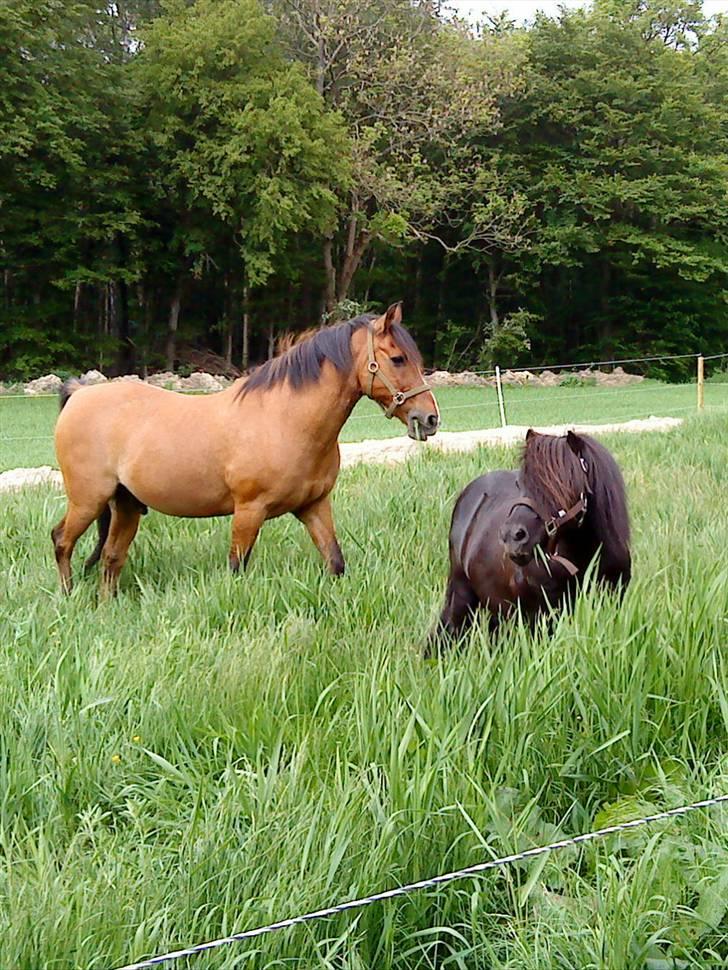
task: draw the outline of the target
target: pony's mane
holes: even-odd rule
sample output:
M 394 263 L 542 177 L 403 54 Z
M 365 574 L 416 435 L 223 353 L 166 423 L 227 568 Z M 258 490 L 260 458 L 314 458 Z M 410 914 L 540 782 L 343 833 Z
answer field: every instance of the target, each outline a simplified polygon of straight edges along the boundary
M 521 470 L 523 491 L 532 497 L 543 517 L 549 517 L 560 509 L 567 509 L 577 502 L 582 492 L 587 492 L 587 513 L 584 527 L 590 529 L 602 547 L 602 558 L 621 559 L 628 555 L 630 529 L 624 481 L 620 470 L 613 456 L 600 442 L 587 435 L 573 435 L 572 440 L 578 452 L 573 449 L 566 437 L 536 434 L 527 438 L 523 452 Z M 580 458 L 586 463 L 586 472 L 582 466 Z
M 279 354 L 252 370 L 238 390 L 237 397 L 242 398 L 252 391 L 263 390 L 288 382 L 294 390 L 298 390 L 319 380 L 323 363 L 329 360 L 338 371 L 343 373 L 351 369 L 353 362 L 351 347 L 351 338 L 354 333 L 378 318 L 377 314 L 367 313 L 347 321 L 304 332 L 297 336 L 286 335 L 279 343 Z M 394 342 L 415 362 L 421 366 L 421 357 L 413 338 L 401 324 L 393 324 L 390 331 Z
M 580 495 L 588 486 L 587 476 L 577 456 L 569 445 L 566 436 L 562 437 L 535 433 L 526 438 L 522 458 L 522 483 L 524 491 L 536 502 L 542 515 L 547 519 L 559 509 L 567 509 L 577 502 Z

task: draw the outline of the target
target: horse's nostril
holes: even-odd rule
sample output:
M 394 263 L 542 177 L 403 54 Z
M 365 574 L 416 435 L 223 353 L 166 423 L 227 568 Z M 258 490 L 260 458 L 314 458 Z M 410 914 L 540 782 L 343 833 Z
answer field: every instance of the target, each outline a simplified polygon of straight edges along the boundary
M 431 412 L 426 419 L 426 424 L 428 428 L 432 428 L 437 427 L 439 420 L 437 414 Z
M 526 530 L 522 528 L 517 528 L 514 533 L 514 539 L 519 542 L 524 540 L 527 535 Z

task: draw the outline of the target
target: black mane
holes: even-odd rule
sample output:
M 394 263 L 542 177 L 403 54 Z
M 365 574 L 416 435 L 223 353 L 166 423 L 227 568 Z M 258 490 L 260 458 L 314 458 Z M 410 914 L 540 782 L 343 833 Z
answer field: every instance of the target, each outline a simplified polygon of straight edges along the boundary
M 270 359 L 253 370 L 241 386 L 237 393 L 238 400 L 254 390 L 265 390 L 288 381 L 293 389 L 298 390 L 319 380 L 323 363 L 328 360 L 342 373 L 352 369 L 351 339 L 354 333 L 378 318 L 378 314 L 366 313 L 350 320 L 321 328 L 294 345 L 279 356 Z M 403 326 L 394 323 L 391 328 L 391 336 L 397 344 L 412 360 L 421 365 L 421 357 L 413 338 Z
M 560 508 L 567 509 L 577 502 L 582 491 L 587 491 L 587 512 L 584 528 L 589 529 L 602 547 L 602 559 L 610 563 L 623 561 L 629 558 L 630 526 L 624 481 L 618 465 L 606 447 L 590 436 L 570 434 L 577 454 L 566 436 L 534 435 L 527 439 L 524 450 L 521 471 L 524 491 L 540 506 L 543 517 L 550 517 Z M 580 457 L 586 463 L 586 472 L 582 467 Z

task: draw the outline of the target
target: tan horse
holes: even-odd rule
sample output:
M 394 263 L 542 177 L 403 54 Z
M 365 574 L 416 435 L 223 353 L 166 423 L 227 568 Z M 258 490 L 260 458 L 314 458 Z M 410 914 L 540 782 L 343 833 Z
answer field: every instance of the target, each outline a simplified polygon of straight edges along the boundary
M 71 589 L 71 559 L 77 539 L 97 520 L 100 540 L 87 565 L 102 559 L 102 590 L 113 592 L 142 515 L 150 507 L 169 515 L 191 517 L 233 515 L 229 563 L 234 572 L 247 561 L 263 521 L 291 511 L 302 521 L 333 575 L 343 574 L 344 560 L 336 537 L 329 497 L 340 468 L 338 434 L 363 394 L 380 403 L 387 417 L 395 416 L 408 426 L 408 435 L 421 440 L 435 433 L 440 420 L 436 402 L 421 373 L 421 358 L 414 341 L 401 324 L 401 305 L 395 304 L 382 316 L 367 315 L 316 331 L 220 393 L 208 396 L 187 396 L 131 381 L 84 387 L 79 381 L 70 382 L 61 393 L 61 412 L 55 429 L 55 446 L 68 500 L 66 515 L 51 532 L 63 589 Z

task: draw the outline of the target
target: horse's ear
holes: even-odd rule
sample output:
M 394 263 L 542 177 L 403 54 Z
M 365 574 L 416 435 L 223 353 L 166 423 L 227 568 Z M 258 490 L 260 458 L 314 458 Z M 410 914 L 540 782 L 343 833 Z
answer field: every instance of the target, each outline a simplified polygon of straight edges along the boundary
M 577 456 L 581 457 L 583 450 L 583 441 L 581 437 L 569 429 L 566 436 L 568 445 Z
M 391 305 L 383 315 L 376 320 L 374 327 L 375 333 L 381 336 L 389 333 L 394 325 L 401 325 L 402 317 L 402 306 L 401 301 Z
M 534 437 L 536 437 L 538 433 L 532 428 L 529 428 L 526 433 L 526 441 L 528 441 Z

